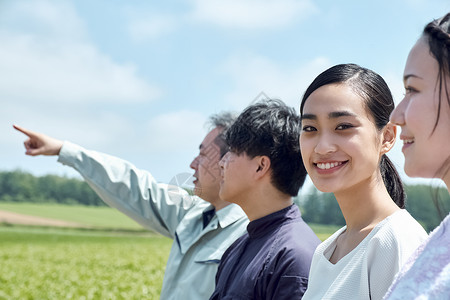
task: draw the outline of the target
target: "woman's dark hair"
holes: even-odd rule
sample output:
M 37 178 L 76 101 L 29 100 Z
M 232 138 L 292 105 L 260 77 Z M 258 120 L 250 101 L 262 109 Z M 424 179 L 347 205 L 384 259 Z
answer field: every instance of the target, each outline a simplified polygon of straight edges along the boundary
M 441 107 L 445 104 L 442 95 L 444 90 L 447 101 L 447 105 L 450 106 L 450 92 L 448 89 L 447 76 L 450 76 L 450 13 L 448 13 L 441 18 L 434 20 L 426 25 L 423 31 L 423 36 L 427 39 L 431 54 L 436 60 L 438 64 L 438 68 L 437 83 L 436 87 L 439 94 L 438 111 L 432 135 L 437 126 L 441 115 Z M 435 174 L 446 174 L 450 168 L 450 153 L 443 165 Z M 445 217 L 445 214 L 439 204 L 439 200 L 437 194 L 434 195 L 433 200 L 441 218 Z
M 450 75 L 450 13 L 448 13 L 443 17 L 427 24 L 424 29 L 423 34 L 427 39 L 431 54 L 435 58 L 438 63 L 438 71 L 437 86 L 439 93 L 439 97 L 438 112 L 434 128 L 435 129 L 439 121 L 442 97 L 442 92 L 444 91 L 447 98 L 448 105 L 450 105 L 449 91 L 447 86 L 446 77 Z
M 359 66 L 355 64 L 340 64 L 330 68 L 318 75 L 305 92 L 302 99 L 300 109 L 300 114 L 303 115 L 303 111 L 304 105 L 307 99 L 314 91 L 323 86 L 330 84 L 340 84 L 344 83 L 353 89 L 352 90 L 362 98 L 367 108 L 374 120 L 378 130 L 382 130 L 389 121 L 390 115 L 394 108 L 393 98 L 389 88 L 383 78 L 376 73 L 368 69 Z M 404 208 L 405 204 L 405 194 L 402 182 L 398 173 L 389 158 L 385 154 L 381 156 L 380 165 L 380 169 L 383 180 L 389 194 L 394 201 L 400 208 Z

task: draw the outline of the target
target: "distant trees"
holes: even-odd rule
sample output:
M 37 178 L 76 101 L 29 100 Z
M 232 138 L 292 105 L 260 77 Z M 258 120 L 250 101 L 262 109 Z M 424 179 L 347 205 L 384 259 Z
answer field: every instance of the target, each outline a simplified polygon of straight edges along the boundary
M 446 188 L 440 187 L 433 187 L 429 185 L 405 185 L 405 190 L 407 195 L 406 208 L 414 218 L 419 221 L 426 230 L 430 231 L 436 227 L 440 222 L 450 211 L 450 197 Z M 345 221 L 333 194 L 329 193 L 322 193 L 313 188 L 311 188 L 307 195 L 296 201 L 301 209 L 303 219 L 307 222 L 325 224 L 345 225 Z M 437 205 L 434 204 L 436 201 Z
M 76 179 L 57 176 L 53 175 L 49 175 L 38 177 L 28 173 L 20 171 L 12 171 L 8 172 L 0 172 L 0 202 L 21 202 L 46 203 L 77 204 L 99 206 L 106 205 L 84 181 Z
M 433 187 L 429 185 L 409 185 L 405 187 L 407 195 L 406 209 L 429 231 L 435 228 L 450 211 L 450 197 L 447 189 L 443 188 Z
M 302 217 L 306 222 L 322 224 L 345 225 L 345 221 L 338 204 L 333 194 L 331 193 L 320 193 L 316 188 L 311 188 L 307 195 L 303 197 L 298 199 L 298 204 L 302 212 Z
M 21 202 L 75 204 L 102 206 L 106 205 L 83 180 L 50 175 L 37 177 L 31 174 L 20 171 L 11 171 L 9 172 L 0 172 L 0 202 Z M 427 185 L 406 185 L 407 200 L 406 205 L 407 210 L 429 231 L 436 227 L 444 216 L 450 211 L 450 197 L 446 189 L 442 187 L 434 187 Z M 307 222 L 323 224 L 344 225 L 345 221 L 333 194 L 319 192 L 315 188 L 311 188 L 307 195 L 295 199 L 301 210 L 303 218 Z M 433 202 L 437 201 L 440 215 Z

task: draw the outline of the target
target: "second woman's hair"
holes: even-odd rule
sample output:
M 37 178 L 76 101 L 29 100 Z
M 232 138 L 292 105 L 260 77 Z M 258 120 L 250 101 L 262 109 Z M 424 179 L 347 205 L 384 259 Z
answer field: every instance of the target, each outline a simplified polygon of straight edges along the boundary
M 445 104 L 444 100 L 446 98 L 448 107 L 450 104 L 450 93 L 447 80 L 450 76 L 450 13 L 447 13 L 446 15 L 427 24 L 423 31 L 423 36 L 427 38 L 427 40 L 431 55 L 435 58 L 438 64 L 438 74 L 436 87 L 438 90 L 439 99 L 435 124 L 433 131 L 436 129 L 441 115 L 441 107 Z M 439 198 L 437 192 L 433 198 L 433 200 L 435 205 L 442 220 L 448 212 L 443 210 L 439 202 Z M 440 173 L 445 174 L 450 171 L 450 155 L 449 155 L 440 169 L 435 173 L 438 174 Z M 447 96 L 444 98 L 443 95 Z
M 303 110 L 306 99 L 316 90 L 321 87 L 330 84 L 339 84 L 344 83 L 353 89 L 354 92 L 362 98 L 368 110 L 374 119 L 377 129 L 381 130 L 388 124 L 390 115 L 394 108 L 394 102 L 389 88 L 383 78 L 376 73 L 368 69 L 359 66 L 355 64 L 340 64 L 330 68 L 318 75 L 305 92 L 302 99 L 300 109 L 300 114 L 303 115 Z M 380 163 L 380 169 L 383 180 L 389 194 L 394 201 L 400 208 L 404 208 L 405 204 L 405 194 L 402 182 L 398 173 L 389 158 L 383 153 Z
M 438 64 L 438 83 L 436 87 L 438 89 L 439 97 L 438 111 L 434 128 L 435 129 L 439 121 L 440 115 L 440 111 L 442 104 L 442 92 L 444 92 L 447 99 L 448 105 L 450 105 L 450 92 L 448 89 L 446 79 L 450 74 L 450 13 L 448 13 L 443 17 L 427 24 L 424 29 L 423 34 L 427 39 L 431 54 L 436 60 Z

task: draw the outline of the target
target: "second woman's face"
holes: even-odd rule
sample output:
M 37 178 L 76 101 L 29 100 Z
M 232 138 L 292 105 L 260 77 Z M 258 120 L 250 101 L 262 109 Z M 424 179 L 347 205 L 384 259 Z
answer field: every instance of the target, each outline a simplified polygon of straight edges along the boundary
M 314 91 L 307 99 L 303 108 L 300 141 L 301 152 L 305 167 L 315 186 L 322 192 L 334 192 L 347 191 L 380 179 L 378 166 L 381 155 L 381 140 L 379 131 L 375 127 L 372 116 L 367 112 L 363 100 L 348 86 L 344 84 L 329 84 L 321 87 Z
M 443 174 L 439 174 L 446 160 L 450 155 L 450 109 L 446 97 L 444 88 L 442 95 L 442 99 L 439 101 L 438 71 L 439 69 L 437 61 L 431 56 L 427 40 L 422 37 L 411 50 L 407 60 L 404 72 L 405 97 L 392 113 L 390 121 L 402 127 L 400 138 L 403 142 L 402 151 L 405 157 L 405 171 L 407 175 L 414 177 L 439 177 L 445 180 Z M 438 125 L 434 129 L 440 101 L 441 105 Z M 448 74 L 445 78 L 450 92 L 450 79 Z

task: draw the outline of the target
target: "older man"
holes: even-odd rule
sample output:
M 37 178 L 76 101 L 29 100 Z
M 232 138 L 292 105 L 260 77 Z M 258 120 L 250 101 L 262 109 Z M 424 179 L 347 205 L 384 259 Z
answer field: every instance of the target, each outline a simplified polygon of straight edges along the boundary
M 245 232 L 248 221 L 240 207 L 220 199 L 219 195 L 220 183 L 220 170 L 217 163 L 227 150 L 223 132 L 234 122 L 234 118 L 229 112 L 211 117 L 212 130 L 206 135 L 199 148 L 199 154 L 192 162 L 190 166 L 194 171 L 195 196 L 191 197 L 184 190 L 157 183 L 150 173 L 139 169 L 124 160 L 94 151 L 87 150 L 77 145 L 59 140 L 16 126 L 15 128 L 29 137 L 25 144 L 27 155 L 59 155 L 58 161 L 77 170 L 97 194 L 109 205 L 116 208 L 146 228 L 156 231 L 174 240 L 167 264 L 160 299 L 208 299 L 214 289 L 214 280 L 221 257 L 227 247 Z M 149 259 L 152 259 L 152 253 L 148 253 Z

